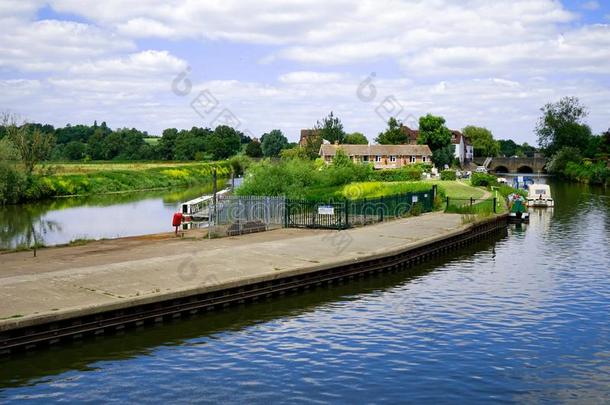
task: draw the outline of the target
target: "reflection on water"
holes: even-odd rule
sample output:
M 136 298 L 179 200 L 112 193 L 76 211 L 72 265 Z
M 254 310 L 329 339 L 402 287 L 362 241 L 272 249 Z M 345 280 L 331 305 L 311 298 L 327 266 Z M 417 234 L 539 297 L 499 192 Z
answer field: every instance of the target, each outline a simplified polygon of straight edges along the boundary
M 249 403 L 302 402 L 442 402 L 549 402 L 608 403 L 610 399 L 610 246 L 610 193 L 582 185 L 552 184 L 557 205 L 553 210 L 535 210 L 529 225 L 511 225 L 507 234 L 494 241 L 484 242 L 446 258 L 420 266 L 415 274 L 395 273 L 351 282 L 339 287 L 321 288 L 302 294 L 195 317 L 191 319 L 66 346 L 28 356 L 7 359 L 0 368 L 0 401 L 21 400 L 56 402 L 84 401 L 227 402 Z
M 172 214 L 177 211 L 180 203 L 212 192 L 212 183 L 196 187 L 171 191 L 167 190 L 126 193 L 70 198 L 61 198 L 35 203 L 0 207 L 0 249 L 14 248 L 18 246 L 32 246 L 36 240 L 39 244 L 50 245 L 62 244 L 79 239 L 93 239 L 112 238 L 166 232 L 172 231 L 171 222 Z

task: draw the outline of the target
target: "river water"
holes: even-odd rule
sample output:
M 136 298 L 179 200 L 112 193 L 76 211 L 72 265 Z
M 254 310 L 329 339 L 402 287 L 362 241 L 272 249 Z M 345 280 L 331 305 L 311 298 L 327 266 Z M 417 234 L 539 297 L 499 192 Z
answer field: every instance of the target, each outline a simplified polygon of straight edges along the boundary
M 28 204 L 0 206 L 0 249 L 13 249 L 18 247 L 31 246 L 36 243 L 48 246 L 68 243 L 76 240 L 112 238 L 168 232 L 173 230 L 171 225 L 173 213 L 179 211 L 181 203 L 212 192 L 214 186 L 210 183 L 186 189 L 148 191 L 111 194 L 83 197 L 61 198 Z
M 415 274 L 386 274 L 330 287 L 152 327 L 0 361 L 0 402 L 18 400 L 37 402 L 79 401 L 285 403 L 431 402 L 435 403 L 544 402 L 610 403 L 610 192 L 584 186 L 552 183 L 556 209 L 534 211 L 529 225 L 509 227 L 507 234 L 418 267 Z

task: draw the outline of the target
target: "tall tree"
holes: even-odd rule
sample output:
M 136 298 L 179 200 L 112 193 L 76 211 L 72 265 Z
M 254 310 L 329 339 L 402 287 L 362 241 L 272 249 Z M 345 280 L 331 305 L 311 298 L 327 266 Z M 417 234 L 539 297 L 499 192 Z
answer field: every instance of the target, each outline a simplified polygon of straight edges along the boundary
M 261 146 L 264 157 L 276 157 L 280 155 L 281 150 L 288 147 L 288 140 L 279 129 L 275 129 L 261 136 Z
M 337 117 L 333 115 L 335 114 L 331 111 L 328 116 L 318 121 L 315 127 L 322 139 L 329 141 L 331 143 L 343 143 L 345 136 L 345 134 L 341 120 Z
M 581 152 L 585 150 L 589 142 L 591 135 L 591 129 L 582 121 L 587 117 L 588 113 L 587 108 L 581 104 L 577 97 L 565 97 L 555 103 L 549 103 L 541 108 L 542 114 L 537 124 L 536 129 L 539 144 L 548 158 L 564 147 L 573 147 L 578 148 Z
M 367 138 L 362 133 L 358 132 L 354 132 L 346 135 L 344 141 L 345 144 L 361 144 L 365 145 L 369 143 Z
M 403 131 L 402 127 L 402 123 L 395 118 L 394 117 L 390 117 L 387 124 L 388 125 L 387 129 L 379 134 L 375 141 L 380 144 L 407 144 L 409 141 L 408 135 Z
M 35 166 L 42 161 L 48 159 L 55 144 L 55 138 L 53 134 L 43 133 L 38 126 L 30 127 L 27 122 L 20 126 L 17 126 L 17 116 L 5 113 L 1 116 L 2 123 L 6 130 L 6 133 L 12 144 L 17 151 L 28 175 L 32 173 Z
M 247 145 L 246 147 L 245 154 L 250 157 L 254 158 L 258 158 L 263 156 L 262 148 L 261 147 L 261 143 L 257 140 L 251 140 Z
M 474 157 L 496 157 L 500 150 L 500 146 L 498 142 L 493 139 L 492 132 L 486 128 L 473 126 L 467 126 L 462 131 L 465 136 L 470 139 L 474 152 Z
M 435 116 L 431 114 L 426 114 L 428 115 L 419 118 L 419 131 L 418 144 L 427 144 L 432 151 L 439 149 L 451 144 L 451 132 L 445 125 L 445 119 L 440 116 Z

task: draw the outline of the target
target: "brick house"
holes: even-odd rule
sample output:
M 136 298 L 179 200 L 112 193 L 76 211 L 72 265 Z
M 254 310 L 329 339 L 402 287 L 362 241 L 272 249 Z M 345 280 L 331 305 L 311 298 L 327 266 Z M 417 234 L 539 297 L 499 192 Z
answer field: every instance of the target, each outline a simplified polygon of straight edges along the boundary
M 473 159 L 473 148 L 470 140 L 459 131 L 457 130 L 451 130 L 452 137 L 451 142 L 454 147 L 454 157 L 458 159 L 461 164 L 467 163 Z M 419 130 L 413 130 L 406 126 L 401 126 L 401 130 L 408 136 L 408 144 L 412 145 L 416 145 L 419 134 Z
M 299 146 L 303 147 L 307 146 L 307 143 L 309 139 L 313 140 L 313 138 L 317 138 L 319 135 L 319 130 L 313 129 L 301 129 L 300 135 Z
M 340 145 L 326 144 L 321 145 L 319 154 L 327 164 L 331 163 L 338 149 L 342 149 L 354 162 L 368 163 L 372 163 L 375 169 L 396 169 L 408 165 L 418 163 L 431 163 L 432 152 L 427 145 L 351 145 L 344 144 Z

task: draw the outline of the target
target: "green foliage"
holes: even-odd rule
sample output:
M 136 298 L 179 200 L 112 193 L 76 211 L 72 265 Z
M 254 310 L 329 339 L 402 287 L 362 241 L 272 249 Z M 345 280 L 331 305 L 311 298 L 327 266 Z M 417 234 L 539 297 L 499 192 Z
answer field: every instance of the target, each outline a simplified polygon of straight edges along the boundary
M 247 156 L 254 158 L 258 158 L 263 156 L 263 154 L 260 142 L 253 140 L 247 144 L 245 152 Z
M 304 147 L 297 146 L 291 148 L 282 150 L 280 154 L 281 158 L 284 159 L 310 159 L 310 157 L 306 148 Z
M 516 144 L 513 140 L 498 140 L 499 148 L 499 155 L 507 157 L 517 156 L 520 157 L 528 156 L 526 157 L 533 157 L 537 149 L 531 146 L 526 142 L 521 145 Z
M 420 202 L 416 202 L 418 203 L 413 204 L 409 212 L 411 216 L 420 216 L 423 211 L 423 206 Z
M 69 160 L 82 160 L 85 156 L 86 150 L 86 146 L 83 142 L 79 141 L 71 141 L 64 146 L 63 153 L 64 157 Z
M 387 182 L 408 181 L 417 181 L 421 179 L 423 172 L 423 168 L 418 165 L 409 165 L 403 167 L 399 169 L 377 170 L 372 173 L 372 180 Z
M 454 160 L 454 148 L 452 144 L 450 144 L 438 149 L 433 150 L 432 156 L 432 160 L 436 167 L 442 168 L 446 165 L 451 166 Z
M 379 134 L 375 141 L 380 144 L 407 144 L 409 141 L 408 135 L 402 129 L 402 123 L 401 123 L 393 117 L 388 120 L 388 128 L 383 132 Z
M 25 175 L 13 165 L 10 164 L 4 161 L 0 161 L 0 205 L 18 203 L 27 185 L 27 179 Z
M 520 195 L 526 198 L 528 194 L 526 190 L 520 189 L 516 189 L 508 185 L 504 184 L 497 187 L 499 194 L 505 198 L 512 194 L 516 194 Z
M 19 127 L 12 123 L 7 126 L 7 135 L 15 149 L 18 151 L 21 161 L 25 167 L 25 171 L 27 175 L 31 174 L 36 164 L 49 158 L 55 143 L 54 135 L 42 132 L 38 127 L 31 127 L 26 124 Z
M 547 164 L 546 168 L 549 173 L 559 175 L 563 175 L 568 163 L 572 162 L 576 163 L 580 163 L 582 159 L 582 156 L 578 148 L 570 147 L 563 147 L 557 152 L 553 155 Z
M 493 198 L 481 201 L 475 202 L 471 205 L 469 201 L 457 201 L 450 198 L 449 201 L 449 205 L 445 209 L 445 213 L 451 213 L 466 214 L 475 215 L 488 216 L 494 213 L 494 202 Z
M 498 142 L 493 139 L 492 132 L 486 128 L 473 126 L 468 126 L 463 129 L 463 134 L 470 139 L 474 152 L 474 157 L 493 157 L 497 156 L 500 150 L 500 146 Z
M 344 131 L 342 121 L 337 117 L 333 115 L 335 114 L 331 111 L 328 116 L 322 119 L 322 121 L 318 121 L 315 127 L 319 134 L 320 138 L 328 141 L 333 144 L 336 142 L 343 143 L 346 135 Z
M 69 174 L 45 176 L 32 176 L 27 189 L 22 192 L 19 201 L 33 201 L 53 197 L 75 195 L 87 195 L 148 189 L 190 186 L 211 181 L 213 168 L 217 167 L 218 177 L 227 177 L 231 170 L 228 161 L 216 164 L 199 164 L 176 166 L 162 166 L 141 170 L 115 170 L 99 171 L 86 174 Z
M 346 135 L 343 143 L 346 144 L 359 144 L 366 145 L 369 143 L 367 138 L 362 133 L 358 132 L 356 132 Z
M 446 181 L 453 181 L 457 179 L 456 172 L 453 170 L 443 170 L 442 172 L 441 170 L 440 176 L 441 180 Z
M 445 119 L 439 116 L 435 116 L 431 114 L 426 114 L 428 115 L 419 118 L 419 133 L 418 144 L 427 144 L 433 152 L 440 149 L 451 145 L 451 132 L 445 125 Z
M 262 135 L 261 140 L 261 144 L 262 152 L 265 157 L 278 157 L 283 149 L 288 148 L 288 140 L 284 135 L 281 130 L 276 129 Z
M 550 103 L 541 108 L 542 114 L 537 124 L 536 130 L 539 144 L 543 149 L 547 156 L 551 156 L 564 147 L 574 147 L 582 151 L 586 149 L 591 135 L 591 131 L 589 127 L 582 122 L 588 114 L 586 107 L 580 103 L 579 99 L 575 97 L 565 97 L 556 103 Z
M 238 155 L 233 157 L 228 160 L 229 165 L 232 171 L 236 176 L 240 176 L 244 174 L 246 170 L 251 164 L 252 160 L 246 156 Z
M 495 186 L 499 183 L 497 183 L 497 179 L 495 176 L 488 174 L 484 173 L 480 173 L 474 172 L 471 176 L 471 185 L 476 187 L 477 186 Z
M 607 185 L 610 180 L 610 170 L 604 161 L 594 163 L 589 160 L 586 160 L 581 163 L 572 162 L 568 162 L 563 173 L 564 177 L 581 182 L 591 184 Z

